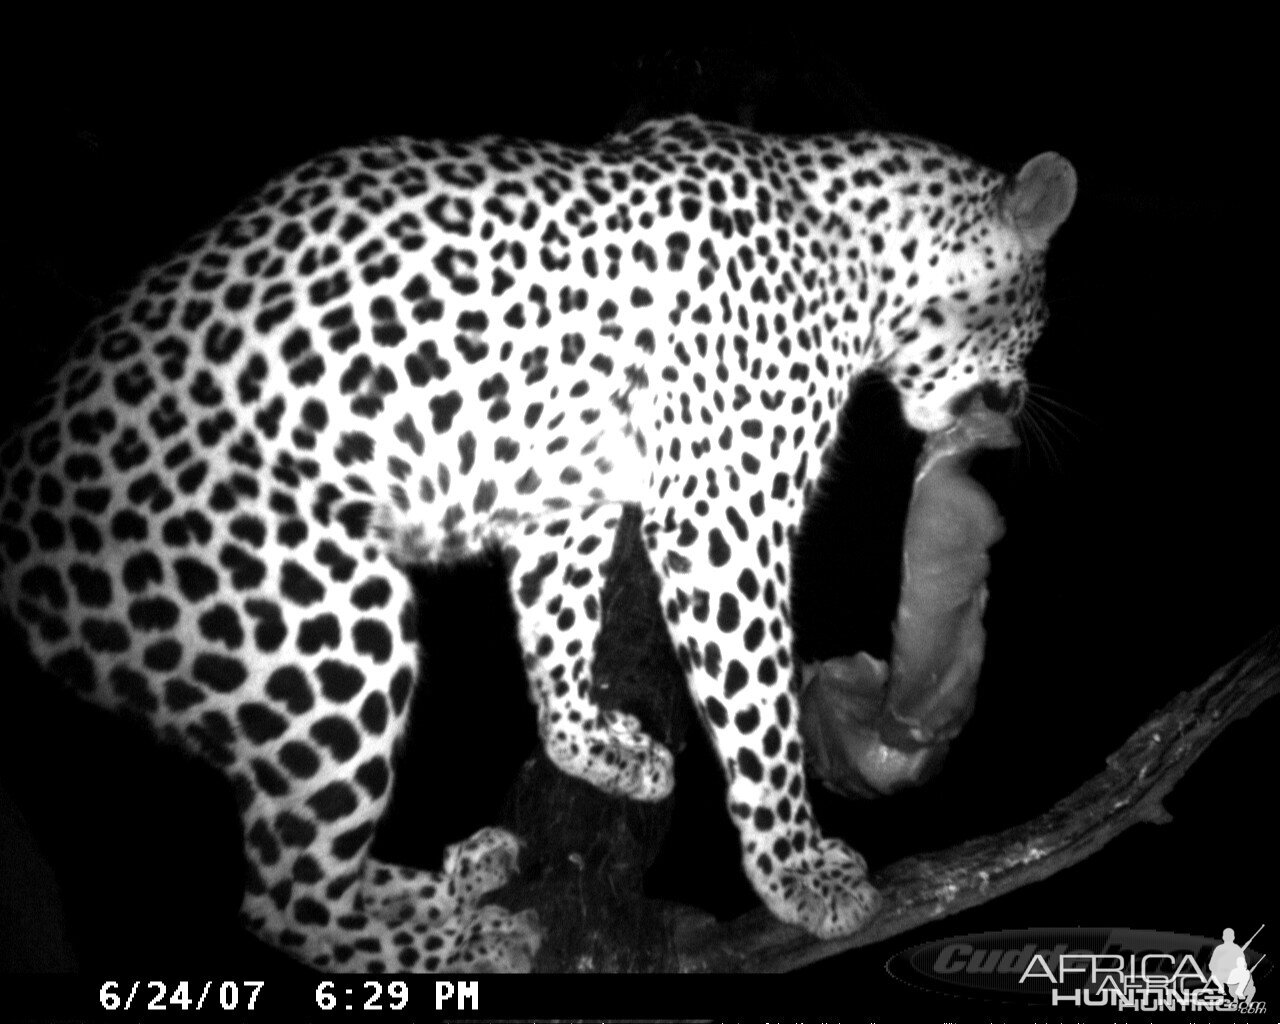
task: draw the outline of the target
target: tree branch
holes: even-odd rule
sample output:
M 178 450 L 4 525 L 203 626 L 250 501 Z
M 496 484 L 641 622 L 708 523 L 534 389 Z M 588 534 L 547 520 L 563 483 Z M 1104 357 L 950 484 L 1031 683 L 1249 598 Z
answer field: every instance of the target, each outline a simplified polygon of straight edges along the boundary
M 1181 693 L 1144 723 L 1107 761 L 1103 770 L 1036 819 L 992 835 L 977 838 L 943 851 L 903 859 L 875 873 L 873 879 L 886 899 L 882 913 L 857 935 L 824 943 L 778 922 L 761 909 L 723 926 L 690 911 L 677 918 L 680 971 L 786 971 L 879 941 L 983 903 L 1046 878 L 1091 856 L 1133 825 L 1144 822 L 1163 825 L 1172 819 L 1161 802 L 1225 728 L 1280 692 L 1280 627 L 1275 627 L 1196 689 Z
M 1280 629 L 1276 627 L 1195 690 L 1182 693 L 1157 712 L 1112 755 L 1101 772 L 1034 820 L 945 850 L 902 859 L 873 873 L 885 903 L 877 919 L 850 938 L 825 942 L 777 921 L 762 908 L 724 924 L 703 911 L 644 898 L 642 873 L 655 860 L 669 821 L 670 801 L 651 806 L 610 798 L 552 768 L 541 756 L 527 763 L 508 797 L 502 822 L 527 841 L 524 882 L 501 893 L 504 906 L 537 908 L 549 934 L 536 966 L 539 971 L 601 971 L 768 972 L 789 970 L 897 935 L 1044 879 L 1090 856 L 1136 823 L 1171 820 L 1161 801 L 1222 730 L 1280 691 Z M 684 683 L 657 604 L 657 582 L 645 556 L 637 512 L 629 509 L 618 527 L 613 570 L 604 591 L 602 632 L 594 663 L 598 701 L 638 713 L 654 735 L 678 749 L 689 717 L 681 695 Z

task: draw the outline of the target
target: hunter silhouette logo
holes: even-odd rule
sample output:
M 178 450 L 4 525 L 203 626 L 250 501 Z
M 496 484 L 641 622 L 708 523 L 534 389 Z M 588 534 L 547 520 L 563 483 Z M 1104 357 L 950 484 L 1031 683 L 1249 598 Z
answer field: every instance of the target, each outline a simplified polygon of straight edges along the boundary
M 1236 943 L 1234 930 L 1226 928 L 1220 940 L 1211 936 L 1126 928 L 1052 928 L 980 933 L 942 938 L 901 951 L 886 962 L 887 973 L 904 984 L 951 996 L 1061 1007 L 1106 1007 L 1117 1010 L 1267 1013 L 1266 1003 L 1257 998 L 1255 979 L 1265 988 L 1272 969 L 1263 950 L 1254 944 L 1266 925 L 1260 926 L 1242 946 Z
M 1237 999 L 1246 1002 L 1252 1002 L 1255 992 L 1251 969 L 1247 965 L 1247 961 L 1244 952 L 1262 930 L 1264 923 L 1242 947 L 1235 944 L 1234 930 L 1226 927 L 1222 934 L 1223 942 L 1215 948 L 1209 962 L 1210 980 L 1219 992 L 1229 993 Z M 1254 970 L 1265 958 L 1265 954 L 1254 963 Z

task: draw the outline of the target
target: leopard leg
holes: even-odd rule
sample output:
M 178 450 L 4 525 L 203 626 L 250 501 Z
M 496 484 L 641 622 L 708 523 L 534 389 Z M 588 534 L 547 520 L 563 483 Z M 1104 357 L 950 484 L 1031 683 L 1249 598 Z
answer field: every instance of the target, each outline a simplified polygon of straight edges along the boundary
M 74 671 L 84 690 L 98 682 L 103 701 L 150 714 L 158 731 L 210 761 L 231 779 L 243 823 L 246 879 L 242 919 L 261 940 L 318 969 L 367 972 L 385 970 L 528 970 L 540 937 L 534 917 L 479 904 L 482 895 L 504 883 L 514 865 L 516 840 L 499 830 L 486 830 L 451 850 L 441 873 L 395 868 L 393 885 L 369 859 L 369 848 L 390 796 L 395 748 L 402 735 L 419 660 L 411 582 L 372 542 L 353 543 L 346 526 L 311 523 L 295 531 L 295 545 L 282 561 L 271 567 L 239 542 L 255 534 L 246 527 L 226 536 L 210 529 L 203 544 L 188 543 L 164 562 L 148 551 L 119 551 L 111 564 L 136 606 L 159 609 L 123 643 L 86 650 L 75 643 L 80 620 L 64 632 L 64 649 L 38 648 L 46 667 L 61 675 Z M 166 595 L 180 587 L 189 601 L 179 605 Z M 197 593 L 191 579 L 212 581 Z M 210 565 L 228 570 L 219 582 Z M 147 571 L 128 570 L 133 559 Z
M 316 560 L 287 571 L 291 583 L 269 601 L 261 593 L 242 599 L 245 622 L 255 614 L 275 644 L 254 637 L 258 651 L 245 686 L 274 704 L 255 707 L 238 747 L 230 769 L 243 795 L 248 879 L 243 914 L 252 931 L 318 969 L 366 972 L 386 970 L 528 970 L 540 939 L 535 916 L 480 905 L 481 897 L 505 883 L 515 866 L 517 843 L 508 833 L 490 828 L 449 849 L 443 871 L 430 872 L 372 862 L 368 852 L 391 789 L 393 753 L 402 733 L 419 660 L 412 589 L 407 578 L 373 544 L 346 550 L 336 535 L 316 540 Z M 352 608 L 349 625 L 342 626 L 332 608 Z
M 272 945 L 318 969 L 361 973 L 390 971 L 529 971 L 542 937 L 534 913 L 510 914 L 498 906 L 480 906 L 480 897 L 504 884 L 514 869 L 515 839 L 500 829 L 486 829 L 454 848 L 466 849 L 466 856 L 447 857 L 443 871 L 434 872 L 383 863 L 368 856 L 370 828 L 377 810 L 360 808 L 333 825 L 310 818 L 308 810 L 327 806 L 350 780 L 339 777 L 312 791 L 299 791 L 305 811 L 259 800 L 247 813 L 248 883 L 241 916 L 249 929 Z
M 332 874 L 342 834 L 330 844 L 329 857 L 322 860 L 313 850 L 284 850 L 283 843 L 298 832 L 297 822 L 284 822 L 287 812 L 273 807 L 280 829 L 262 825 L 265 815 L 251 825 L 249 885 L 241 913 L 247 926 L 266 941 L 318 969 L 361 973 L 390 971 L 527 972 L 540 945 L 541 933 L 533 911 L 512 914 L 495 905 L 480 905 L 480 897 L 505 884 L 514 869 L 515 838 L 499 829 L 485 829 L 451 849 L 464 848 L 466 856 L 446 859 L 444 869 L 436 872 L 383 863 L 367 856 L 367 848 L 343 865 L 350 868 Z
M 773 915 L 825 938 L 854 932 L 879 907 L 879 896 L 866 879 L 866 861 L 843 842 L 823 836 L 814 818 L 805 787 L 802 743 L 798 725 L 799 706 L 793 684 L 792 629 L 786 590 L 791 563 L 789 531 L 781 528 L 750 541 L 742 515 L 722 504 L 701 511 L 673 508 L 663 521 L 678 527 L 648 534 L 651 557 L 659 569 L 663 610 L 696 704 L 710 732 L 728 779 L 728 808 L 740 835 L 744 870 Z M 734 522 L 744 525 L 737 532 L 727 525 Z M 763 509 L 754 522 L 765 522 Z
M 600 597 L 605 564 L 610 555 L 620 510 L 617 505 L 601 505 L 537 521 L 524 533 L 508 539 L 506 556 L 511 573 L 510 581 L 531 688 L 530 695 L 537 708 L 541 738 L 550 759 L 565 772 L 590 782 L 605 792 L 643 800 L 660 800 L 670 794 L 675 780 L 671 752 L 644 733 L 635 716 L 598 707 L 591 698 L 591 660 L 600 627 Z

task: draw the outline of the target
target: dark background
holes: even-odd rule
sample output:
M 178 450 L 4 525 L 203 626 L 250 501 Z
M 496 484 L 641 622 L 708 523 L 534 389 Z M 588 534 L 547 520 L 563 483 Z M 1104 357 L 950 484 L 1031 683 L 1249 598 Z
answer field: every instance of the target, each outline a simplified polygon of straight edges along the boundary
M 1068 156 L 1080 175 L 1078 206 L 1050 249 L 1051 324 L 1028 364 L 1040 411 L 1016 454 L 981 464 L 1009 528 L 993 555 L 988 652 L 976 713 L 939 779 L 924 790 L 874 804 L 819 803 L 829 830 L 849 837 L 874 865 L 1026 820 L 1090 776 L 1155 707 L 1196 684 L 1280 619 L 1275 497 L 1274 166 L 1258 106 L 1264 79 L 1243 31 L 1225 36 L 1199 25 L 1178 41 L 1116 36 L 1111 26 L 1070 41 L 1038 31 L 1019 41 L 948 32 L 926 49 L 914 37 L 848 25 L 716 33 L 570 30 L 531 24 L 500 33 L 496 14 L 483 33 L 395 19 L 349 32 L 313 26 L 296 36 L 247 23 L 175 27 L 171 38 L 99 39 L 27 56 L 9 86 L 0 303 L 8 335 L 0 400 L 11 415 L 104 297 L 276 172 L 329 147 L 384 133 L 458 137 L 492 131 L 587 142 L 644 116 L 686 109 L 783 132 L 875 127 L 928 136 L 1008 171 L 1046 148 Z M 16 647 L 5 651 L 0 776 L 54 869 L 66 908 L 66 933 L 9 950 L 9 964 L 39 966 L 70 946 L 83 972 L 218 974 L 246 964 L 273 971 L 282 965 L 237 932 L 239 850 L 231 802 L 216 776 L 170 752 L 158 752 L 36 677 Z M 914 996 L 883 975 L 883 960 L 906 946 L 950 934 L 1039 926 L 1124 925 L 1210 935 L 1280 922 L 1267 830 L 1275 807 L 1277 708 L 1266 708 L 1219 739 L 1167 802 L 1174 824 L 1133 829 L 1097 856 L 1049 881 L 894 941 L 813 968 L 850 986 L 863 1006 L 898 1005 Z M 397 792 L 397 820 L 421 823 L 421 856 L 485 823 L 533 739 L 504 597 L 495 571 L 480 569 L 427 589 L 432 681 L 418 700 L 415 745 L 427 749 Z M 853 410 L 846 469 L 813 527 L 797 605 L 808 652 L 828 656 L 877 643 L 895 605 L 893 489 L 909 475 L 914 443 L 890 404 L 874 391 Z M 720 779 L 700 740 L 681 758 L 674 831 L 652 881 L 655 892 L 731 915 L 751 905 L 728 820 L 718 808 Z M 804 1007 L 814 978 L 779 979 L 779 998 Z M 463 788 L 457 759 L 491 766 Z M 446 700 L 475 724 L 441 723 Z M 443 771 L 452 794 L 428 779 Z

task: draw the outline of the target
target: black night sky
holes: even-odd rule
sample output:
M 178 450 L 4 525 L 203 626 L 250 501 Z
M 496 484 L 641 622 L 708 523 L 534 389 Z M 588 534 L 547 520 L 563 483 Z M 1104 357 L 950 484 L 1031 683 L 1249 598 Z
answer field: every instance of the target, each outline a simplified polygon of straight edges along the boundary
M 279 29 L 232 44 L 227 30 L 117 49 L 83 44 L 10 75 L 4 142 L 7 204 L 0 290 L 10 355 L 0 399 L 13 408 L 104 296 L 279 170 L 327 148 L 384 133 L 460 137 L 493 131 L 587 142 L 642 116 L 687 109 L 781 133 L 875 127 L 931 137 L 1006 171 L 1050 148 L 1070 158 L 1079 173 L 1079 200 L 1049 253 L 1050 324 L 1028 365 L 1034 388 L 1053 402 L 1037 422 L 1047 435 L 980 466 L 1008 527 L 993 555 L 987 660 L 976 711 L 940 778 L 921 791 L 871 805 L 822 800 L 818 810 L 875 865 L 1024 821 L 1081 783 L 1158 705 L 1200 682 L 1280 620 L 1280 543 L 1273 490 L 1277 348 L 1270 320 L 1275 171 L 1259 106 L 1265 75 L 1230 33 L 1156 43 L 1100 31 L 1059 52 L 1031 53 L 1028 40 L 988 56 L 975 38 L 933 54 L 896 39 L 897 60 L 862 56 L 879 45 L 852 31 L 743 31 L 730 35 L 513 32 L 483 43 L 410 22 L 364 35 L 308 31 L 305 45 L 285 46 Z M 15 648 L 0 726 L 0 783 L 29 822 L 59 879 L 81 971 L 218 975 L 244 964 L 269 972 L 279 966 L 237 932 L 238 844 L 231 801 L 215 776 L 172 754 L 141 748 L 101 716 L 42 686 Z M 1275 808 L 1277 706 L 1267 706 L 1219 738 L 1167 801 L 1173 824 L 1137 827 L 1079 866 L 975 910 L 776 982 L 780 1013 L 821 977 L 860 990 L 867 1006 L 908 1007 L 911 994 L 883 975 L 883 960 L 904 947 L 949 934 L 1055 925 L 1124 925 L 1208 935 L 1280 923 L 1265 827 Z M 827 654 L 883 630 L 894 604 L 892 578 L 869 596 L 858 581 L 875 578 L 875 481 L 909 471 L 913 444 L 891 406 L 873 400 L 851 412 L 850 467 L 812 536 L 800 608 L 809 646 Z M 656 885 L 674 900 L 704 899 L 726 916 L 750 907 L 712 763 L 695 747 L 682 760 L 675 825 Z M 435 686 L 519 677 L 515 645 L 487 637 L 506 612 L 495 574 L 465 573 L 433 622 Z M 420 797 L 450 840 L 481 825 L 504 785 L 480 778 L 480 796 Z M 476 696 L 476 715 L 524 715 L 518 682 Z M 486 736 L 474 735 L 457 756 L 487 757 Z M 500 754 L 508 772 L 522 759 L 520 749 Z

